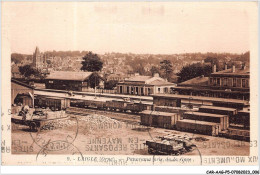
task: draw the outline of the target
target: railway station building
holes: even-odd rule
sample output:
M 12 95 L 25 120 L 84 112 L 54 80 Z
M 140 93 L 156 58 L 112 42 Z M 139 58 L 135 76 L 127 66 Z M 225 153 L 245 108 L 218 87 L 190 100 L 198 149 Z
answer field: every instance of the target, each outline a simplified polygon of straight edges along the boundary
M 176 84 L 169 82 L 159 76 L 159 74 L 155 74 L 154 76 L 142 76 L 138 74 L 137 74 L 134 76 L 126 79 L 122 82 L 119 82 L 117 85 L 117 90 L 119 94 L 124 94 L 139 95 L 143 95 L 160 94 L 167 94 L 171 92 L 172 88 L 176 86 Z
M 200 76 L 186 81 L 178 84 L 179 85 L 173 89 L 178 94 L 182 95 L 201 96 L 211 97 L 226 98 L 234 99 L 249 100 L 250 96 L 250 70 L 246 66 L 242 66 L 242 68 L 237 68 L 233 66 L 229 69 L 225 68 L 225 69 L 217 72 L 214 65 L 213 71 L 209 77 Z
M 89 87 L 90 89 L 89 80 L 90 76 L 94 73 L 92 72 L 82 72 L 64 71 L 53 71 L 46 77 L 45 81 L 45 85 L 46 89 L 68 90 L 75 91 L 87 91 Z

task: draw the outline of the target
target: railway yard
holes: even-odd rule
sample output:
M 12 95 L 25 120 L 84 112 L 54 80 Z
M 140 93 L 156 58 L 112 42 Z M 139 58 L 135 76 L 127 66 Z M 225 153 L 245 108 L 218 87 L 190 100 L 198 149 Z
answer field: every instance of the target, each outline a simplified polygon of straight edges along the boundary
M 250 146 L 249 139 L 250 134 L 247 128 L 250 124 L 237 119 L 241 114 L 248 113 L 245 109 L 241 110 L 242 101 L 234 101 L 223 107 L 214 103 L 214 99 L 211 100 L 207 99 L 207 103 L 197 100 L 194 102 L 189 99 L 188 105 L 182 105 L 187 103 L 187 98 L 183 104 L 175 97 L 168 101 L 162 100 L 170 106 L 164 104 L 160 105 L 157 101 L 152 101 L 150 97 L 143 100 L 136 97 L 132 99 L 123 99 L 114 95 L 113 97 L 105 97 L 82 94 L 70 95 L 59 93 L 59 95 L 50 97 L 49 91 L 44 95 L 42 91 L 36 97 L 34 108 L 30 108 L 27 113 L 26 120 L 19 116 L 19 106 L 12 107 L 12 154 L 38 154 L 45 150 L 50 154 L 58 154 L 69 153 L 68 145 L 74 145 L 82 154 L 124 155 L 129 155 L 168 154 L 168 147 L 164 149 L 163 146 L 171 144 L 162 138 L 171 138 L 179 144 L 185 142 L 195 146 L 187 151 L 179 150 L 172 153 L 188 155 L 208 155 L 249 155 Z M 152 154 L 152 143 L 161 145 L 160 150 Z M 170 148 L 172 149 L 177 148 L 178 144 Z M 157 145 L 153 149 L 158 149 Z
M 148 155 L 148 150 L 144 143 L 148 140 L 156 140 L 158 137 L 172 134 L 180 136 L 185 136 L 192 139 L 191 142 L 196 145 L 202 155 L 249 155 L 249 142 L 235 140 L 219 137 L 215 137 L 206 135 L 196 134 L 161 128 L 151 127 L 140 125 L 140 116 L 128 114 L 121 114 L 113 112 L 109 112 L 93 110 L 88 110 L 88 115 L 82 115 L 68 114 L 69 116 L 74 117 L 78 120 L 78 126 L 75 118 L 71 118 L 65 122 L 63 120 L 63 126 L 56 127 L 56 126 L 47 127 L 39 132 L 30 132 L 27 128 L 29 127 L 12 123 L 12 154 L 38 154 L 44 141 L 46 144 L 51 138 L 51 141 L 61 140 L 65 140 L 68 135 L 75 136 L 76 128 L 78 128 L 78 133 L 75 139 L 72 143 L 80 150 L 82 154 L 86 154 L 93 155 L 97 154 L 112 155 L 131 155 L 135 154 L 140 155 Z M 61 154 L 66 153 L 66 150 L 58 151 L 53 150 L 48 153 L 51 154 Z M 198 151 L 194 150 L 185 154 L 186 155 L 198 155 Z M 62 145 L 50 145 L 50 147 L 55 146 L 60 146 Z M 39 137 L 42 141 L 38 141 Z

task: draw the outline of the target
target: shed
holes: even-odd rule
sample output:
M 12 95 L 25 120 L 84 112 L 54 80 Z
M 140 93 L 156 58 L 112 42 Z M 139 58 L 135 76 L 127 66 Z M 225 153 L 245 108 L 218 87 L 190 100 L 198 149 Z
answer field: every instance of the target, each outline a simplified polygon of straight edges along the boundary
M 11 100 L 12 105 L 15 104 L 20 104 L 18 103 L 25 105 L 29 105 L 27 106 L 33 107 L 34 105 L 34 87 L 30 86 L 30 85 L 23 82 L 19 81 L 15 79 L 11 79 Z

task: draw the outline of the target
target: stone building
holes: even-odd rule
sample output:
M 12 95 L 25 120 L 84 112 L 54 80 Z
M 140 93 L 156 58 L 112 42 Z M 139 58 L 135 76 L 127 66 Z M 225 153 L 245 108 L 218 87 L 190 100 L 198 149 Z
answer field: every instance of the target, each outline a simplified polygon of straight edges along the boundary
M 154 76 L 141 76 L 138 74 L 137 74 L 134 76 L 124 80 L 123 82 L 119 82 L 117 85 L 117 90 L 119 94 L 123 94 L 140 95 L 160 94 L 170 93 L 172 88 L 176 86 L 176 84 L 172 83 L 169 82 L 160 77 L 159 78 L 159 74 L 155 74 Z

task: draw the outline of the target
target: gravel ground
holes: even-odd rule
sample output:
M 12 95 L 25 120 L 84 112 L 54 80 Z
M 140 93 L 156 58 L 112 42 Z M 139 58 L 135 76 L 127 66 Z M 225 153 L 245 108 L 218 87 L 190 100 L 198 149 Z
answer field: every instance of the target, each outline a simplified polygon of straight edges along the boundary
M 238 155 L 242 156 L 249 155 L 249 143 L 241 141 L 233 140 L 219 137 L 215 137 L 177 131 L 173 130 L 143 126 L 137 123 L 130 122 L 119 120 L 119 114 L 107 114 L 91 114 L 86 116 L 72 115 L 71 114 L 69 120 L 61 120 L 51 123 L 46 123 L 42 130 L 35 132 L 28 131 L 28 127 L 12 123 L 12 154 L 36 154 L 44 149 L 50 154 L 69 154 L 70 150 L 70 147 L 76 147 L 78 151 L 83 154 L 96 155 L 147 155 L 147 147 L 143 144 L 147 140 L 155 139 L 159 136 L 164 136 L 170 134 L 192 137 L 192 142 L 196 145 L 202 155 Z M 194 150 L 185 154 L 189 155 L 198 155 L 198 151 Z M 129 115 L 129 117 L 133 117 L 133 115 Z M 194 139 L 202 137 L 196 140 Z M 205 139 L 208 141 L 203 141 Z

